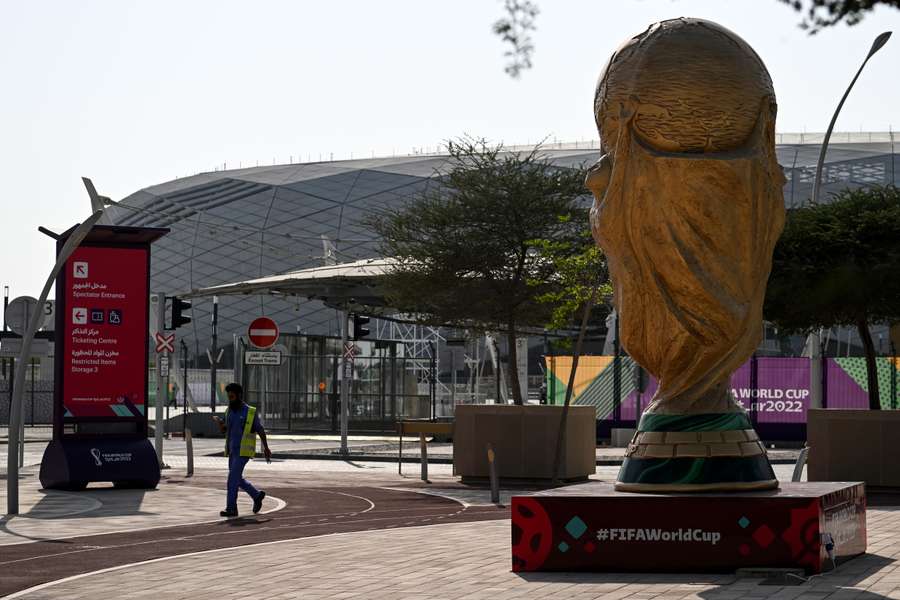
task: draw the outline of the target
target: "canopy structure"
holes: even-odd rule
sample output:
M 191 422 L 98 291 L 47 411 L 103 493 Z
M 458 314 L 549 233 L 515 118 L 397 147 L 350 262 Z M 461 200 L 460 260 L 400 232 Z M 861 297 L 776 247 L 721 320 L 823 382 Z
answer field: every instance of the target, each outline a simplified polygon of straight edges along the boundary
M 309 268 L 271 276 L 195 289 L 180 296 L 184 298 L 236 295 L 272 295 L 305 297 L 310 300 L 321 300 L 328 306 L 376 315 L 385 315 L 398 312 L 387 305 L 380 288 L 379 281 L 397 260 L 392 258 L 371 258 L 346 263 Z

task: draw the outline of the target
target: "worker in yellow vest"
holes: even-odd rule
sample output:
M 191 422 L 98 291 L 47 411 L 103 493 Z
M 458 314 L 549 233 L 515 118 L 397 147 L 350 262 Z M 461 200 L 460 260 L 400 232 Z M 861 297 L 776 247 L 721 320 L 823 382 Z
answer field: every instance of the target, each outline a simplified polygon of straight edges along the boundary
M 259 435 L 267 462 L 271 462 L 271 452 L 267 443 L 266 433 L 260 421 L 256 408 L 248 405 L 243 400 L 243 387 L 236 383 L 230 383 L 225 389 L 229 400 L 229 404 L 224 421 L 213 416 L 226 438 L 225 453 L 229 460 L 229 472 L 227 486 L 226 509 L 220 512 L 221 517 L 234 517 L 238 515 L 237 504 L 238 489 L 244 490 L 253 500 L 253 513 L 259 513 L 267 492 L 257 489 L 243 477 L 243 471 L 248 461 L 256 455 L 256 436 Z

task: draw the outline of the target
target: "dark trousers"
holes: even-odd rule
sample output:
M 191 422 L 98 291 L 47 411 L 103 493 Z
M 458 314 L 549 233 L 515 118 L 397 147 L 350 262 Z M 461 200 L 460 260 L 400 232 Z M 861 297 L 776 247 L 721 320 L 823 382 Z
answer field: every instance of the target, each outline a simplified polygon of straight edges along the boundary
M 243 478 L 243 471 L 250 458 L 241 456 L 236 452 L 229 453 L 229 471 L 227 483 L 227 493 L 226 510 L 237 511 L 237 499 L 238 489 L 245 491 L 251 498 L 255 500 L 260 492 L 249 482 Z

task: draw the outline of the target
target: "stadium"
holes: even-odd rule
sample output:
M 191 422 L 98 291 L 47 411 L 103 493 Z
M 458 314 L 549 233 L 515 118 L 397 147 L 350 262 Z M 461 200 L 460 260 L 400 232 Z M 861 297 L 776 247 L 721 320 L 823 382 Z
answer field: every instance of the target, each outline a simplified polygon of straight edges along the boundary
M 153 246 L 151 290 L 173 296 L 202 288 L 378 256 L 378 241 L 362 222 L 366 215 L 383 208 L 397 205 L 419 193 L 448 164 L 446 155 L 435 154 L 339 161 L 276 165 L 207 172 L 147 187 L 132 194 L 108 210 L 106 223 L 129 226 L 167 227 L 172 231 Z M 335 338 L 340 334 L 337 311 L 314 299 L 265 295 L 230 295 L 219 297 L 218 318 L 219 347 L 226 347 L 220 368 L 233 368 L 235 352 L 251 318 L 262 315 L 273 318 L 284 332 L 314 337 Z M 823 198 L 849 187 L 898 184 L 898 162 L 893 133 L 835 133 L 831 139 L 823 173 Z M 435 344 L 434 362 L 426 366 L 418 363 L 417 385 L 406 385 L 411 396 L 441 395 L 450 383 L 449 357 L 441 331 L 403 328 L 376 319 L 372 324 L 373 338 L 399 340 L 403 348 L 398 355 L 421 361 L 428 359 Z M 776 154 L 788 180 L 783 190 L 787 208 L 802 206 L 810 197 L 822 135 L 818 134 L 778 134 Z M 192 322 L 177 333 L 186 342 L 192 366 L 203 368 L 209 364 L 205 353 L 210 343 L 212 302 L 204 297 L 194 301 Z M 552 162 L 562 168 L 591 164 L 599 158 L 598 144 L 549 144 L 542 149 Z M 545 377 L 541 340 L 531 337 L 528 367 L 530 378 L 529 395 L 534 401 Z M 802 348 L 786 348 L 767 336 L 759 348 L 762 356 L 798 355 Z M 489 364 L 477 374 L 484 376 L 493 373 L 489 349 L 469 349 L 464 359 L 458 358 L 454 371 L 473 356 Z M 423 389 L 423 370 L 437 370 L 438 391 Z M 847 332 L 846 355 L 859 355 L 859 340 L 854 343 Z M 472 399 L 491 397 L 489 380 L 484 394 L 471 394 Z M 879 335 L 880 352 L 887 355 L 886 336 Z M 835 330 L 834 338 L 840 345 L 842 332 Z M 628 395 L 621 389 L 614 396 L 621 399 Z M 497 350 L 503 363 L 502 346 Z

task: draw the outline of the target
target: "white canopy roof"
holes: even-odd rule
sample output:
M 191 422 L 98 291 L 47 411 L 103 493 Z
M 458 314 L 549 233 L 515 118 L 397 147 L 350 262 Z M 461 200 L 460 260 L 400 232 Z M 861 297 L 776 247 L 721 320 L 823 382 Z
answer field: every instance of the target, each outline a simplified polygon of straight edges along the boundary
M 396 312 L 385 306 L 385 301 L 377 282 L 397 261 L 392 258 L 374 258 L 345 263 L 304 269 L 283 274 L 195 289 L 181 296 L 187 298 L 233 295 L 289 295 L 321 300 L 330 306 L 341 307 L 347 306 L 350 310 L 364 309 L 370 313 L 381 313 Z

